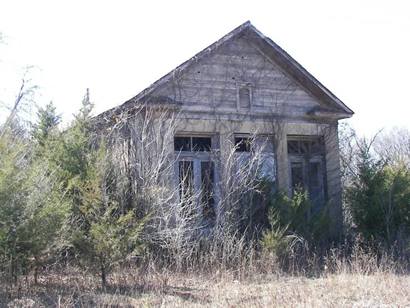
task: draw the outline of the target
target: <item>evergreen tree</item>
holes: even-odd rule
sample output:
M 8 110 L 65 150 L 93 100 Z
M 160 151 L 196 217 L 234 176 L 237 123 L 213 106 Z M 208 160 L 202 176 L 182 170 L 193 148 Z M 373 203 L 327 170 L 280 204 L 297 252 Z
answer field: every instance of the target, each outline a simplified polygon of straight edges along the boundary
M 90 95 L 88 87 L 85 94 L 83 98 L 81 107 L 78 114 L 75 117 L 78 125 L 80 123 L 84 124 L 88 123 L 90 118 L 91 118 L 93 109 L 94 109 L 94 105 L 90 100 Z
M 28 138 L 9 132 L 0 137 L 0 189 L 0 267 L 8 272 L 7 277 L 15 281 L 19 275 L 34 269 L 35 281 L 37 281 L 38 268 L 53 257 L 54 249 L 57 245 L 56 241 L 66 215 L 67 209 L 59 193 L 58 182 L 49 166 L 47 159 L 35 155 L 35 148 Z
M 78 187 L 81 195 L 79 207 L 79 211 L 77 211 L 76 221 L 82 221 L 82 226 L 72 231 L 71 243 L 78 254 L 81 264 L 100 275 L 101 281 L 103 287 L 107 286 L 107 276 L 114 266 L 122 263 L 130 256 L 140 253 L 142 246 L 140 235 L 144 225 L 144 219 L 139 219 L 133 209 L 127 211 L 123 211 L 120 203 L 120 199 L 116 190 L 115 183 L 115 175 L 104 145 L 100 145 L 99 149 L 95 151 L 88 157 L 89 161 L 87 175 L 81 182 L 81 186 Z
M 61 120 L 61 116 L 56 113 L 56 108 L 51 101 L 50 103 L 45 106 L 45 108 L 40 107 L 37 112 L 37 123 L 33 127 L 32 135 L 35 141 L 42 147 L 44 147 L 50 134 L 59 124 Z
M 103 287 L 107 282 L 107 275 L 113 266 L 122 262 L 130 255 L 134 254 L 141 246 L 139 235 L 143 226 L 143 220 L 138 217 L 134 208 L 124 211 L 118 191 L 116 176 L 110 158 L 110 154 L 104 145 L 103 139 L 98 140 L 97 136 L 91 125 L 91 117 L 93 105 L 90 101 L 89 92 L 87 88 L 79 113 L 75 116 L 75 120 L 70 128 L 64 133 L 57 146 L 54 159 L 55 170 L 59 174 L 62 192 L 70 206 L 70 212 L 65 224 L 65 242 L 68 248 L 72 250 L 81 265 L 100 274 Z
M 382 241 L 389 245 L 398 239 L 399 232 L 410 234 L 410 170 L 404 165 L 390 165 L 383 160 L 377 159 L 371 150 L 371 144 L 363 139 L 358 145 L 358 153 L 355 159 L 352 163 L 355 167 L 356 172 L 346 190 L 346 201 L 352 215 L 353 220 L 359 232 L 363 234 L 366 239 L 373 241 Z

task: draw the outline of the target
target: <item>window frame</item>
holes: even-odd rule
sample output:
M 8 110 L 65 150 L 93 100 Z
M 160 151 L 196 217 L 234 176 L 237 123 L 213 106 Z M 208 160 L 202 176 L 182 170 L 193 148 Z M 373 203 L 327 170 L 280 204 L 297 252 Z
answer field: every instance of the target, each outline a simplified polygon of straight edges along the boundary
M 277 178 L 277 164 L 274 145 L 273 140 L 273 135 L 267 134 L 260 134 L 256 135 L 240 133 L 234 133 L 234 143 L 236 147 L 237 145 L 236 139 L 247 139 L 252 141 L 252 137 L 254 137 L 253 143 L 249 144 L 247 147 L 247 151 L 235 150 L 235 155 L 237 155 L 239 161 L 245 161 L 251 158 L 254 152 L 255 146 L 257 147 L 266 142 L 261 154 L 262 158 L 261 166 L 260 171 L 260 178 L 264 178 L 268 180 L 272 181 L 272 183 L 276 182 Z M 266 166 L 271 169 L 270 172 L 266 172 Z
M 187 161 L 192 162 L 193 170 L 193 193 L 195 194 L 199 192 L 203 189 L 202 176 L 202 162 L 208 162 L 212 164 L 213 171 L 212 173 L 213 177 L 211 181 L 213 185 L 212 190 L 212 196 L 208 198 L 213 200 L 213 204 L 211 205 L 214 213 L 212 219 L 209 217 L 205 217 L 204 212 L 205 208 L 204 207 L 199 208 L 203 217 L 206 222 L 211 223 L 217 213 L 216 208 L 219 200 L 217 190 L 217 185 L 216 185 L 218 178 L 217 160 L 214 155 L 218 155 L 219 147 L 219 135 L 215 134 L 181 133 L 176 133 L 174 139 L 175 169 L 175 180 L 177 186 L 181 185 L 181 181 L 179 169 L 179 165 L 181 161 Z M 193 143 L 193 138 L 211 138 L 211 146 L 210 151 L 192 151 Z M 190 147 L 191 151 L 179 151 L 175 149 L 175 138 L 179 137 L 189 137 L 191 141 Z M 199 193 L 197 202 L 202 202 L 203 195 Z
M 315 163 L 319 164 L 318 173 L 318 178 L 319 184 L 318 189 L 320 189 L 319 196 L 313 198 L 320 201 L 320 205 L 312 204 L 312 212 L 316 211 L 324 206 L 324 205 L 328 199 L 327 192 L 326 167 L 326 157 L 324 140 L 323 136 L 303 136 L 287 135 L 287 147 L 289 147 L 289 143 L 294 141 L 303 142 L 310 142 L 308 152 L 289 153 L 289 148 L 287 149 L 288 161 L 288 170 L 289 188 L 292 194 L 294 193 L 295 189 L 293 181 L 292 168 L 292 164 L 297 163 L 302 163 L 303 183 L 303 188 L 308 192 L 310 200 L 314 203 L 312 197 L 313 193 L 310 180 L 310 164 Z M 313 152 L 309 151 L 315 143 L 313 142 L 318 142 L 321 148 L 321 150 Z
M 244 82 L 240 83 L 236 83 L 237 93 L 237 111 L 245 110 L 250 111 L 252 110 L 253 92 L 253 84 L 249 82 Z M 241 103 L 241 90 L 243 90 L 244 89 L 248 91 L 249 97 L 248 95 L 249 103 L 246 105 L 248 106 L 243 107 Z

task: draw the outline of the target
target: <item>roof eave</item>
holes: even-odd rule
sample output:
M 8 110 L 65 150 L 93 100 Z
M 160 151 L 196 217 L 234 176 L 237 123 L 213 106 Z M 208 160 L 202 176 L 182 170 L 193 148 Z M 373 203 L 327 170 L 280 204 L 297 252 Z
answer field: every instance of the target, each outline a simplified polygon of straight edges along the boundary
M 299 63 L 277 44 L 267 37 L 252 25 L 250 23 L 249 28 L 253 30 L 249 34 L 255 33 L 260 40 L 266 44 L 273 50 L 276 52 L 273 58 L 280 63 L 277 63 L 282 66 L 285 71 L 290 72 L 293 77 L 303 86 L 309 90 L 312 94 L 322 100 L 326 103 L 332 103 L 338 107 L 341 111 L 350 117 L 355 113 L 348 107 L 335 95 L 320 82 L 311 74 Z
M 349 118 L 355 113 L 338 98 L 286 52 L 269 38 L 264 35 L 251 24 L 249 20 L 241 25 L 201 51 L 158 80 L 135 96 L 119 106 L 111 109 L 103 114 L 116 110 L 123 110 L 134 104 L 146 104 L 150 99 L 150 94 L 155 90 L 162 86 L 172 78 L 176 78 L 188 67 L 192 64 L 198 61 L 210 53 L 215 49 L 229 40 L 239 35 L 250 29 L 247 33 L 257 39 L 268 47 L 273 51 L 273 61 L 277 62 L 286 71 L 314 96 L 325 103 L 338 109 L 338 114 L 343 118 Z

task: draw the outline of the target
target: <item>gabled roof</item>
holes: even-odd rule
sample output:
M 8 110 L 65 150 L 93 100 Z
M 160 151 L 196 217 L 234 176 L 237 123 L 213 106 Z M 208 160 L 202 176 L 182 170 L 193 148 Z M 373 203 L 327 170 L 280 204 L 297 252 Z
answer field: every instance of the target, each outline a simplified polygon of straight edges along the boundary
M 220 46 L 227 42 L 246 35 L 246 39 L 252 43 L 257 48 L 267 57 L 277 64 L 290 76 L 315 97 L 321 101 L 327 106 L 323 110 L 339 114 L 339 118 L 344 118 L 352 116 L 354 112 L 349 108 L 329 90 L 323 85 L 285 51 L 269 38 L 265 36 L 248 21 L 247 21 L 185 62 L 161 78 L 132 98 L 121 105 L 107 111 L 100 115 L 113 112 L 115 113 L 124 111 L 136 103 L 149 103 L 157 100 L 150 96 L 151 94 L 176 76 L 180 76 L 185 71 L 192 65 L 211 53 Z M 313 115 L 322 113 L 322 110 L 315 110 L 310 113 Z

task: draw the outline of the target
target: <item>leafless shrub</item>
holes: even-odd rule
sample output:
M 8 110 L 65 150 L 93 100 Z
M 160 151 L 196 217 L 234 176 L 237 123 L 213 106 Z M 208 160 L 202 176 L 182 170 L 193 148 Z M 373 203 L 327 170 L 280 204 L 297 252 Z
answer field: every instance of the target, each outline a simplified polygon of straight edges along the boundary
M 120 115 L 113 120 L 117 122 L 109 132 L 109 145 L 113 150 L 113 159 L 118 167 L 116 171 L 118 180 L 116 189 L 120 192 L 125 207 L 131 207 L 139 211 L 140 215 L 147 217 L 143 238 L 151 249 L 160 249 L 164 255 L 171 256 L 172 261 L 179 269 L 183 261 L 194 249 L 195 239 L 203 227 L 198 204 L 198 194 L 185 194 L 181 199 L 179 186 L 175 181 L 174 177 L 176 158 L 173 149 L 173 138 L 176 127 L 177 111 L 162 108 L 164 107 L 140 105 L 130 112 Z
M 238 146 L 230 142 L 228 143 L 229 147 L 225 154 L 221 154 L 219 164 L 221 168 L 221 179 L 219 184 L 221 197 L 219 205 L 217 207 L 217 215 L 216 226 L 226 233 L 239 231 L 243 231 L 252 227 L 252 218 L 261 205 L 260 200 L 257 200 L 257 195 L 261 193 L 261 182 L 263 178 L 262 170 L 264 161 L 263 154 L 266 146 L 267 138 L 258 143 L 257 132 L 249 138 L 250 152 L 239 153 L 236 151 Z
M 116 171 L 118 180 L 116 190 L 121 193 L 124 206 L 136 208 L 143 216 L 148 216 L 143 237 L 151 250 L 159 249 L 167 261 L 179 268 L 199 261 L 204 262 L 204 251 L 208 254 L 209 259 L 206 263 L 210 265 L 219 262 L 225 264 L 238 265 L 242 260 L 243 255 L 254 255 L 249 249 L 254 249 L 253 245 L 248 243 L 257 222 L 253 222 L 255 211 L 263 209 L 263 201 L 260 197 L 260 184 L 263 177 L 264 151 L 269 138 L 260 138 L 256 133 L 249 138 L 249 146 L 252 150 L 248 153 L 237 153 L 237 145 L 230 143 L 228 151 L 212 153 L 212 157 L 220 172 L 214 193 L 217 201 L 214 206 L 215 218 L 211 221 L 203 216 L 202 191 L 183 192 L 185 179 L 179 182 L 175 178 L 179 155 L 173 148 L 173 140 L 178 123 L 178 111 L 158 106 L 140 105 L 131 111 L 113 117 L 114 124 L 108 131 L 108 144 L 113 150 L 113 159 L 118 167 Z
M 24 121 L 23 110 L 30 110 L 34 105 L 34 96 L 38 87 L 32 83 L 30 76 L 30 72 L 34 67 L 25 67 L 24 70 L 20 85 L 17 91 L 14 102 L 9 104 L 0 101 L 0 109 L 5 109 L 8 114 L 5 119 L 5 123 L 0 123 L 0 138 L 5 134 L 7 130 L 11 129 L 15 131 L 20 126 L 27 125 L 26 121 Z M 25 131 L 20 128 L 20 135 Z
M 376 252 L 365 245 L 362 238 L 359 236 L 355 238 L 352 246 L 344 246 L 331 249 L 327 251 L 323 261 L 323 270 L 325 274 L 333 274 L 371 275 L 384 273 L 399 274 L 407 273 L 408 262 L 401 258 L 397 258 L 392 251 L 387 250 L 383 250 Z
M 0 306 L 5 306 L 10 302 L 17 305 L 26 301 L 39 306 L 82 307 L 112 305 L 137 306 L 165 304 L 172 306 L 190 305 L 201 306 L 222 306 L 230 303 L 235 306 L 264 305 L 280 305 L 284 303 L 296 305 L 310 303 L 314 306 L 331 304 L 336 307 L 341 301 L 350 305 L 357 304 L 357 298 L 364 298 L 370 303 L 390 303 L 390 305 L 401 303 L 405 306 L 408 302 L 408 275 L 402 275 L 400 264 L 396 262 L 387 254 L 380 257 L 361 248 L 359 242 L 356 248 L 349 252 L 344 249 L 333 249 L 328 255 L 324 263 L 316 267 L 316 272 L 309 272 L 302 268 L 292 273 L 267 271 L 269 263 L 260 263 L 262 259 L 254 259 L 254 266 L 234 269 L 220 267 L 211 271 L 202 272 L 194 271 L 178 272 L 167 267 L 160 268 L 153 265 L 146 268 L 138 268 L 132 265 L 118 267 L 109 278 L 110 287 L 103 290 L 98 287 L 98 279 L 89 273 L 72 268 L 55 269 L 45 272 L 39 285 L 33 285 L 31 278 L 21 280 L 19 289 L 0 288 Z M 307 264 L 319 264 L 319 258 L 312 256 Z M 272 262 L 272 259 L 266 259 L 265 262 Z M 23 301 L 14 300 L 19 298 Z
M 375 152 L 382 158 L 387 161 L 396 166 L 404 166 L 410 169 L 410 131 L 405 128 L 394 128 L 389 131 L 384 131 L 380 133 L 374 144 Z

